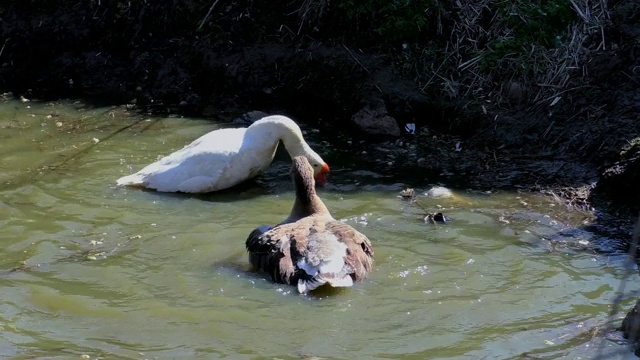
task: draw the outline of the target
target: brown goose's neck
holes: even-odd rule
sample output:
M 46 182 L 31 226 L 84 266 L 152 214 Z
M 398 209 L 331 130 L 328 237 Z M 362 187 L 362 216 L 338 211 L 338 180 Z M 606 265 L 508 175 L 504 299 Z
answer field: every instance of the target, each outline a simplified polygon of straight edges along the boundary
M 323 214 L 329 214 L 328 208 L 325 205 L 315 192 L 316 191 L 304 191 L 304 192 L 297 190 L 296 193 L 296 197 L 291 213 L 290 217 L 299 217 L 299 218 L 312 215 Z
M 315 188 L 315 183 L 313 180 L 312 175 L 304 173 L 304 175 L 295 173 L 293 177 L 295 185 L 296 196 L 294 204 L 287 222 L 292 221 L 296 221 L 301 218 L 312 215 L 330 214 L 328 209 L 317 194 Z

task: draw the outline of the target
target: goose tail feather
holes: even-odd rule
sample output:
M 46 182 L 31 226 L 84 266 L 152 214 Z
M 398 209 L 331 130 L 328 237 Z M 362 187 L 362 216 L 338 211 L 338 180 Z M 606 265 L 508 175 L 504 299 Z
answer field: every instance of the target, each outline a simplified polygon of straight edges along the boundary
M 126 176 L 119 178 L 116 182 L 118 186 L 139 186 L 144 185 L 144 183 L 143 179 L 138 173 Z
M 334 288 L 341 287 L 349 287 L 353 286 L 353 280 L 351 276 L 347 274 L 342 276 L 335 276 L 335 274 L 321 274 L 309 279 L 299 279 L 298 281 L 297 288 L 299 293 L 303 294 L 316 289 L 323 285 L 328 284 Z

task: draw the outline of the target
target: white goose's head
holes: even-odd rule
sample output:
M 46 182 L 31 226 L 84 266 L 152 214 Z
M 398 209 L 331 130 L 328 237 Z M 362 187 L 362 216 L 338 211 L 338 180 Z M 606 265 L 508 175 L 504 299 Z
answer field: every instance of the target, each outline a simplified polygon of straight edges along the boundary
M 270 129 L 263 132 L 275 134 L 283 143 L 292 159 L 298 156 L 305 156 L 313 170 L 315 179 L 317 184 L 325 185 L 327 181 L 326 177 L 329 172 L 329 166 L 309 145 L 305 140 L 299 126 L 291 119 L 285 116 L 279 115 L 273 115 L 260 119 L 249 127 L 258 130 L 259 127 L 266 127 Z
M 315 180 L 317 184 L 324 185 L 327 183 L 327 176 L 330 171 L 328 164 L 322 159 L 319 155 L 309 148 L 308 152 L 305 156 L 312 167 L 313 168 Z

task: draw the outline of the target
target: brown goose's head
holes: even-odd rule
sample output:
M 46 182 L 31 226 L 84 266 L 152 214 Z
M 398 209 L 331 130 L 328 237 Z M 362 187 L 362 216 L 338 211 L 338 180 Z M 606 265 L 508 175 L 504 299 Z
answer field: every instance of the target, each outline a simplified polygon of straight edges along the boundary
M 291 170 L 291 175 L 295 188 L 295 193 L 296 197 L 290 215 L 283 223 L 288 223 L 293 222 L 308 216 L 317 215 L 326 215 L 330 216 L 330 212 L 317 194 L 315 188 L 316 182 L 314 178 L 314 170 L 308 159 L 304 156 L 297 156 L 292 159 L 293 163 Z

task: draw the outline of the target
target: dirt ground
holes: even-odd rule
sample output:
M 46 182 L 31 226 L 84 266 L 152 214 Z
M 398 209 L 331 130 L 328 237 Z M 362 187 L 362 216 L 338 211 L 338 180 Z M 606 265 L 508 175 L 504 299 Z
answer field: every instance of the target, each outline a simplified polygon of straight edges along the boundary
M 196 24 L 185 24 L 178 14 L 192 10 L 193 2 L 150 5 L 132 4 L 116 13 L 103 6 L 89 9 L 83 6 L 63 7 L 44 2 L 14 2 L 2 11 L 0 65 L 0 89 L 31 98 L 79 97 L 104 104 L 135 103 L 141 112 L 170 112 L 232 120 L 241 113 L 253 110 L 290 115 L 297 120 L 318 127 L 330 142 L 333 134 L 349 133 L 353 138 L 366 141 L 370 156 L 360 159 L 363 166 L 375 166 L 380 172 L 423 174 L 434 182 L 453 182 L 480 189 L 518 189 L 547 192 L 564 200 L 568 205 L 579 209 L 606 208 L 607 223 L 614 219 L 631 218 L 640 207 L 638 184 L 638 146 L 629 146 L 640 132 L 640 6 L 631 1 L 619 1 L 612 11 L 612 25 L 606 29 L 607 49 L 592 55 L 585 69 L 589 80 L 578 89 L 567 89 L 552 107 L 548 103 L 506 108 L 473 99 L 451 99 L 435 90 L 425 92 L 411 79 L 400 75 L 393 64 L 398 58 L 381 52 L 377 47 L 355 48 L 335 38 L 301 38 L 265 7 L 250 16 L 274 21 L 245 20 L 238 1 L 215 20 L 215 32 L 198 33 Z M 390 114 L 402 125 L 414 121 L 418 130 L 416 135 L 404 135 L 399 139 L 367 136 L 349 125 L 349 119 L 371 96 L 383 98 Z M 176 17 L 159 16 L 169 11 L 176 12 Z

